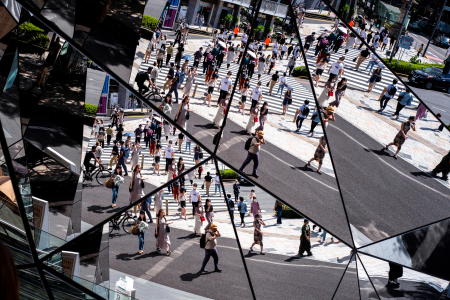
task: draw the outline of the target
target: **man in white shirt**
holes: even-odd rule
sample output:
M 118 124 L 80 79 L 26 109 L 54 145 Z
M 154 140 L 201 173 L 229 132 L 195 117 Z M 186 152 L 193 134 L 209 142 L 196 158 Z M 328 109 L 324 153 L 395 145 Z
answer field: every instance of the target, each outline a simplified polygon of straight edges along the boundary
M 199 192 L 197 190 L 197 184 L 195 183 L 193 184 L 193 188 L 191 191 L 189 195 L 189 199 L 192 204 L 193 211 L 192 209 L 192 215 L 195 216 L 195 210 L 198 205 L 198 201 L 201 200 L 201 196 Z
M 360 36 L 362 40 L 358 49 L 361 49 L 364 44 L 363 41 L 365 41 L 367 37 L 367 32 L 365 30 L 361 30 L 360 35 Z
M 331 64 L 329 71 L 329 80 L 331 81 L 335 81 L 338 77 L 344 73 L 344 63 L 345 57 L 340 57 L 339 60 Z
M 174 156 L 174 150 L 172 146 L 172 142 L 173 141 L 169 140 L 168 145 L 165 150 L 164 152 L 166 161 L 165 169 L 166 175 L 168 171 L 168 167 L 172 164 Z
M 279 80 L 279 84 L 277 92 L 277 95 L 281 90 L 280 98 L 282 94 L 284 89 L 286 86 L 286 75 L 287 75 L 285 71 L 282 76 L 281 76 Z
M 220 104 L 220 100 L 225 99 L 231 88 L 233 83 L 232 82 L 231 77 L 232 73 L 230 70 L 227 74 L 227 76 L 220 81 L 220 93 L 218 101 Z
M 216 195 L 217 191 L 218 190 L 220 195 L 221 191 L 221 186 L 220 177 L 217 173 L 214 178 L 215 188 L 215 192 L 214 192 Z
M 250 110 L 255 107 L 262 98 L 262 95 L 261 82 L 258 82 L 257 86 L 254 88 L 253 88 L 251 96 L 252 100 L 251 106 Z

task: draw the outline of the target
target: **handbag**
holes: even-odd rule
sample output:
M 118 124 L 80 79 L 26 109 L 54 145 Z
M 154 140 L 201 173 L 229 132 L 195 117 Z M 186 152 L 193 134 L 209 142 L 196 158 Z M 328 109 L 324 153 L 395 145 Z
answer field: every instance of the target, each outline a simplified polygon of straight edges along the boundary
M 356 62 L 357 58 L 356 56 L 353 60 L 353 62 Z
M 200 216 L 200 221 L 203 222 L 207 219 L 203 216 Z
M 188 120 L 189 120 L 190 116 L 190 112 L 187 112 L 185 116 L 185 119 Z
M 131 230 L 131 233 L 134 235 L 138 235 L 139 233 L 139 228 L 138 224 L 137 224 L 133 225 L 133 226 Z
M 329 92 L 328 90 L 328 96 L 330 97 L 334 95 L 334 93 L 331 89 Z
M 254 123 L 257 123 L 259 119 L 258 119 L 257 115 L 256 117 L 255 115 L 253 119 Z
M 201 189 L 204 189 L 204 184 L 202 184 Z
M 112 175 L 106 182 L 105 180 L 104 186 L 111 189 L 114 187 L 114 178 Z
M 143 188 L 145 187 L 145 184 L 143 180 L 141 178 L 141 184 L 140 182 L 141 188 Z
M 165 229 L 166 233 L 170 233 L 171 230 L 168 224 L 167 226 L 166 224 Z
M 133 188 L 133 181 L 131 181 L 129 187 L 129 192 L 132 192 Z

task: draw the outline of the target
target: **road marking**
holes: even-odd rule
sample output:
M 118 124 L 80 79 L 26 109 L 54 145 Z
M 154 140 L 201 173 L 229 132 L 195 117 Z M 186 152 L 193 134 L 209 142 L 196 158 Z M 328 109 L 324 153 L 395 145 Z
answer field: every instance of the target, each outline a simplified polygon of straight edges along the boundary
M 375 157 L 388 166 L 401 175 L 412 181 L 413 181 L 434 192 L 444 197 L 444 198 L 448 198 L 448 194 L 443 193 L 409 176 L 405 174 L 404 173 L 388 163 L 377 155 L 373 153 L 372 153 Z M 362 148 L 369 149 L 369 148 L 364 145 L 344 131 L 336 126 L 332 124 L 329 125 L 333 127 L 334 127 L 345 135 L 350 139 L 362 147 Z
M 297 171 L 302 174 L 308 177 L 312 180 L 334 191 L 339 192 L 339 190 L 315 178 L 308 174 L 297 169 L 298 168 L 284 161 L 266 150 L 262 149 L 261 151 L 263 151 L 267 153 L 273 157 L 274 158 L 290 167 L 292 167 Z
M 260 151 L 268 154 L 277 160 L 288 166 L 293 168 L 300 173 L 306 176 L 324 186 L 336 192 L 339 192 L 339 190 L 317 179 L 306 173 L 299 170 L 294 166 L 284 161 L 265 149 L 261 149 Z M 229 148 L 230 146 L 239 142 L 243 142 L 246 140 L 239 136 L 236 136 L 222 144 L 221 145 L 219 149 L 222 151 L 223 146 L 225 150 Z
M 344 268 L 344 266 L 339 267 L 337 266 L 318 265 L 300 264 L 293 264 L 277 262 L 270 261 L 266 260 L 255 259 L 249 258 L 245 258 L 248 260 L 259 262 L 284 266 L 310 268 L 315 268 L 334 269 L 343 270 Z M 354 271 L 349 271 L 349 269 L 347 269 L 347 272 L 350 272 L 356 274 L 356 270 Z M 313 261 L 315 260 L 309 259 Z
M 140 278 L 151 281 L 150 280 L 161 272 L 171 263 L 177 258 L 183 254 L 187 249 L 196 243 L 196 241 L 194 240 L 188 240 L 183 243 L 172 252 L 171 256 L 167 256 L 162 259 L 151 267 L 150 269 L 146 271 L 144 275 L 140 276 Z

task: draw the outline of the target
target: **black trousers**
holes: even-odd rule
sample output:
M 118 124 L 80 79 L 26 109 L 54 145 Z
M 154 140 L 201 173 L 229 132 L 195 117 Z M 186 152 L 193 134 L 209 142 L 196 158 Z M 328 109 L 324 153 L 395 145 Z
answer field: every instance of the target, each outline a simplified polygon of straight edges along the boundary
M 207 263 L 208 263 L 211 256 L 213 257 L 214 265 L 216 270 L 218 267 L 218 262 L 219 260 L 218 255 L 216 249 L 205 249 L 205 256 L 202 265 L 201 270 L 205 270 L 203 269 L 205 268 Z
M 300 130 L 303 122 L 305 119 L 306 118 L 301 118 L 299 115 L 296 120 L 297 131 L 298 130 Z
M 312 121 L 311 124 L 310 132 L 308 133 L 313 133 L 315 128 L 318 124 L 318 122 L 316 122 Z
M 198 206 L 198 202 L 192 202 L 192 215 L 195 216 L 195 210 Z
M 399 116 L 400 111 L 405 107 L 405 105 L 398 103 L 397 104 L 396 111 L 394 115 Z
M 392 98 L 386 97 L 384 94 L 380 100 L 380 110 L 383 111 L 386 107 L 388 103 L 391 99 Z
M 170 164 L 171 165 L 173 161 L 173 158 L 166 158 L 165 172 L 168 172 L 168 168 Z

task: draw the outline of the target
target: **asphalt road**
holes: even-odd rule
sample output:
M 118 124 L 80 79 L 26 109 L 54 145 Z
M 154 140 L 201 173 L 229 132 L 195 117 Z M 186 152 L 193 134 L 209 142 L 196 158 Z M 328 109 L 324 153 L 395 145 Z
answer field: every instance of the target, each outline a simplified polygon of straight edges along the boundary
M 350 222 L 355 227 L 372 241 L 376 241 L 438 220 L 447 217 L 450 210 L 449 189 L 435 179 L 428 176 L 401 158 L 396 160 L 392 157 L 393 153 L 379 151 L 383 146 L 342 118 L 337 118 L 337 120 L 326 128 L 336 170 Z
M 137 238 L 130 234 L 110 239 L 110 267 L 120 271 L 171 287 L 213 299 L 251 299 L 252 297 L 240 254 L 235 240 L 228 238 L 220 238 L 218 242 L 219 262 L 222 273 L 208 273 L 200 276 L 196 273 L 200 268 L 203 257 L 203 250 L 198 247 L 198 238 L 192 239 L 189 231 L 173 229 L 170 234 L 173 250 L 172 257 L 160 256 L 154 252 L 153 226 L 146 235 L 145 255 L 140 256 L 136 255 L 137 243 Z M 309 259 L 298 259 L 280 255 L 268 254 L 264 256 L 244 253 L 257 299 L 291 299 L 301 295 L 302 299 L 330 299 L 334 292 L 345 268 L 345 264 L 328 263 Z M 351 299 L 352 292 L 345 288 L 344 299 Z M 210 261 L 207 270 L 212 270 L 213 265 Z M 345 286 L 348 282 L 344 281 Z M 356 274 L 355 270 L 351 271 Z
M 420 88 L 419 86 L 412 85 L 407 78 L 402 78 L 407 85 L 421 98 L 419 99 L 425 100 L 426 105 L 435 113 L 440 113 L 442 122 L 446 124 L 450 124 L 450 95 L 444 91 L 440 90 L 428 90 L 424 88 Z
M 447 49 L 440 47 L 437 46 L 432 43 L 431 42 L 427 50 L 427 54 L 434 56 L 443 60 L 447 59 L 446 54 L 448 55 Z M 415 42 L 419 45 L 423 43 L 426 46 L 428 42 L 428 38 L 421 35 L 415 33 L 409 32 L 408 34 L 414 38 L 414 42 Z

